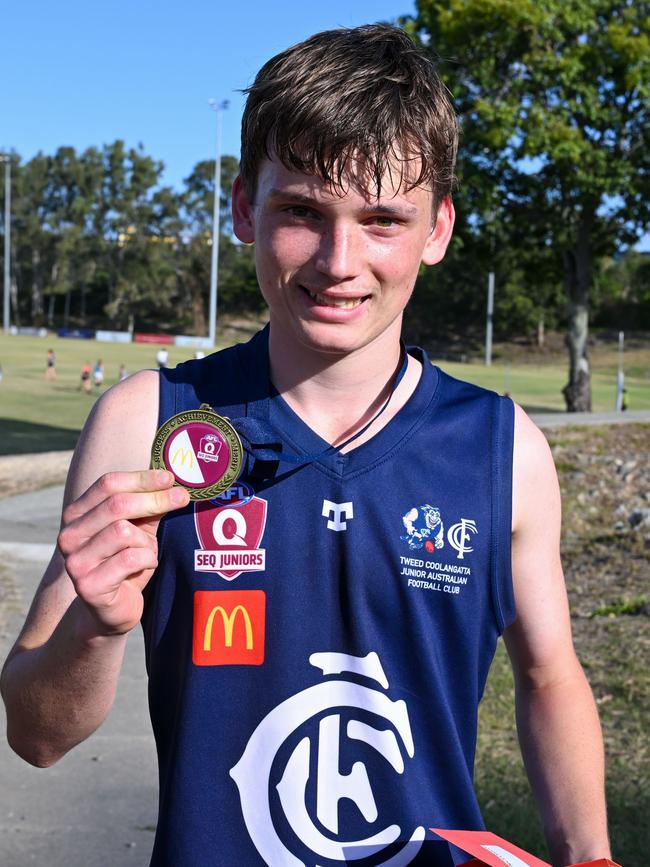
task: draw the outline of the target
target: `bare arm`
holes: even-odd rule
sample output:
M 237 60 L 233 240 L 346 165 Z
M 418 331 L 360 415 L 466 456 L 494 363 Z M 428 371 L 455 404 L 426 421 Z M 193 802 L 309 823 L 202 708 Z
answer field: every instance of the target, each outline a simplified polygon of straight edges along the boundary
M 559 488 L 550 451 L 544 437 L 522 411 L 517 407 L 513 487 L 513 540 L 512 559 L 517 618 L 504 637 L 514 670 L 518 729 L 523 758 L 540 811 L 554 866 L 564 865 L 610 855 L 606 823 L 603 745 L 599 721 L 591 691 L 573 648 L 568 603 L 559 553 L 561 510 Z
M 56 550 L 40 584 L 22 630 L 5 663 L 0 684 L 7 711 L 7 731 L 9 743 L 24 759 L 38 766 L 48 766 L 89 735 L 102 723 L 112 706 L 128 633 L 140 620 L 143 605 L 142 592 L 157 565 L 156 529 L 163 513 L 188 503 L 187 493 L 172 486 L 171 473 L 148 470 L 151 444 L 156 428 L 158 401 L 158 374 L 148 371 L 135 375 L 107 392 L 96 404 L 81 435 L 68 476 L 61 527 Z

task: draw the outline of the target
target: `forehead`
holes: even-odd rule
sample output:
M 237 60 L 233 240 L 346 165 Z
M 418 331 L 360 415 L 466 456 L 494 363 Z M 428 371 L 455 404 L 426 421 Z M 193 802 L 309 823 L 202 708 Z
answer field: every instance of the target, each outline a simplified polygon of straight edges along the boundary
M 409 187 L 409 177 L 417 176 L 417 168 L 406 162 L 389 166 L 382 177 L 380 190 L 372 176 L 363 170 L 363 166 L 356 162 L 342 174 L 340 184 L 324 179 L 317 175 L 306 173 L 288 167 L 275 158 L 262 160 L 258 174 L 255 200 L 258 205 L 269 199 L 287 196 L 308 200 L 314 200 L 333 206 L 351 203 L 362 204 L 366 207 L 400 208 L 415 214 L 424 208 L 430 211 L 433 199 L 432 191 L 427 187 Z

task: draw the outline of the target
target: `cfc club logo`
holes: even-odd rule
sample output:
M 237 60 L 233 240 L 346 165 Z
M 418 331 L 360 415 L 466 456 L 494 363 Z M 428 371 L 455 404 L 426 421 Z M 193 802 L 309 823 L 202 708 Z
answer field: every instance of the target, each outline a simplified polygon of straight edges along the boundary
M 310 655 L 309 663 L 322 672 L 323 679 L 291 696 L 269 712 L 252 733 L 242 755 L 230 773 L 238 788 L 243 817 L 253 844 L 266 864 L 299 867 L 330 862 L 401 866 L 409 864 L 417 855 L 426 834 L 423 826 L 402 829 L 394 815 L 383 816 L 375 798 L 386 784 L 385 771 L 389 765 L 396 775 L 402 775 L 415 752 L 406 703 L 402 700 L 391 700 L 387 694 L 389 684 L 376 652 L 361 657 L 335 652 L 321 652 Z M 360 758 L 345 772 L 351 750 Z M 383 783 L 372 773 L 376 761 Z M 310 786 L 316 793 L 315 800 L 307 796 Z M 309 854 L 297 850 L 296 839 Z M 406 841 L 396 852 L 397 841 Z M 345 806 L 352 801 L 354 809 Z
M 449 528 L 447 536 L 449 543 L 457 552 L 457 559 L 464 559 L 464 553 L 470 553 L 474 550 L 468 543 L 472 534 L 478 533 L 475 521 L 462 517 L 460 521 Z
M 260 590 L 246 591 L 196 591 L 194 595 L 194 611 L 192 657 L 194 664 L 200 666 L 211 666 L 241 664 L 246 665 L 261 665 L 264 660 L 265 622 L 265 593 Z
M 413 550 L 424 550 L 431 555 L 445 546 L 445 528 L 439 508 L 429 504 L 425 504 L 419 507 L 412 507 L 402 518 L 403 529 L 407 532 L 399 537 Z M 457 559 L 464 559 L 465 554 L 473 552 L 474 548 L 470 545 L 471 537 L 479 532 L 475 520 L 462 517 L 459 522 L 455 523 L 448 528 L 446 535 L 447 542 L 457 553 Z
M 265 549 L 259 547 L 265 529 L 267 510 L 267 501 L 255 496 L 249 486 L 243 483 L 238 483 L 213 500 L 197 502 L 194 508 L 195 526 L 201 549 L 194 551 L 194 569 L 199 572 L 214 572 L 230 582 L 244 572 L 265 571 Z

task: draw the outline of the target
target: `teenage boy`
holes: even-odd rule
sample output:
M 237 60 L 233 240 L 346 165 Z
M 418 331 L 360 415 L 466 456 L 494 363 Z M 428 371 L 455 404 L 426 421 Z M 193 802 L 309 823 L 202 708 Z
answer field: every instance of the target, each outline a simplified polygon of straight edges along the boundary
M 607 855 L 601 734 L 592 696 L 573 649 L 559 550 L 560 501 L 553 463 L 543 436 L 511 401 L 445 376 L 418 348 L 406 351 L 400 341 L 402 316 L 421 266 L 441 261 L 452 233 L 454 211 L 450 196 L 456 146 L 456 117 L 433 67 L 402 32 L 385 25 L 321 33 L 268 61 L 250 89 L 243 124 L 241 174 L 233 190 L 234 230 L 243 243 L 254 243 L 259 284 L 270 311 L 270 326 L 248 343 L 169 370 L 139 372 L 110 390 L 95 406 L 79 442 L 69 476 L 58 547 L 4 671 L 3 683 L 11 746 L 34 765 L 50 765 L 101 725 L 112 704 L 128 632 L 141 621 L 145 632 L 151 709 L 160 762 L 160 810 L 153 865 L 448 864 L 451 855 L 428 828 L 480 828 L 482 821 L 472 785 L 477 709 L 498 635 L 503 633 L 514 668 L 520 741 L 556 866 Z M 193 504 L 167 471 L 147 470 L 157 425 L 204 402 L 232 421 L 246 443 L 246 470 L 237 483 L 219 497 Z

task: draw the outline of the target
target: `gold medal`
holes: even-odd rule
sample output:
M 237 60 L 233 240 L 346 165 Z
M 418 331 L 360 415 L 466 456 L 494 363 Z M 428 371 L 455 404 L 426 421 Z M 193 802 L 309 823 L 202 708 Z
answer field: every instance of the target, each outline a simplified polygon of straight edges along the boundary
M 152 448 L 152 467 L 171 471 L 177 483 L 188 491 L 192 500 L 206 500 L 214 498 L 228 489 L 237 481 L 243 466 L 243 448 L 239 435 L 229 420 L 213 411 L 208 404 L 202 404 L 199 409 L 185 411 L 169 418 L 157 431 Z

